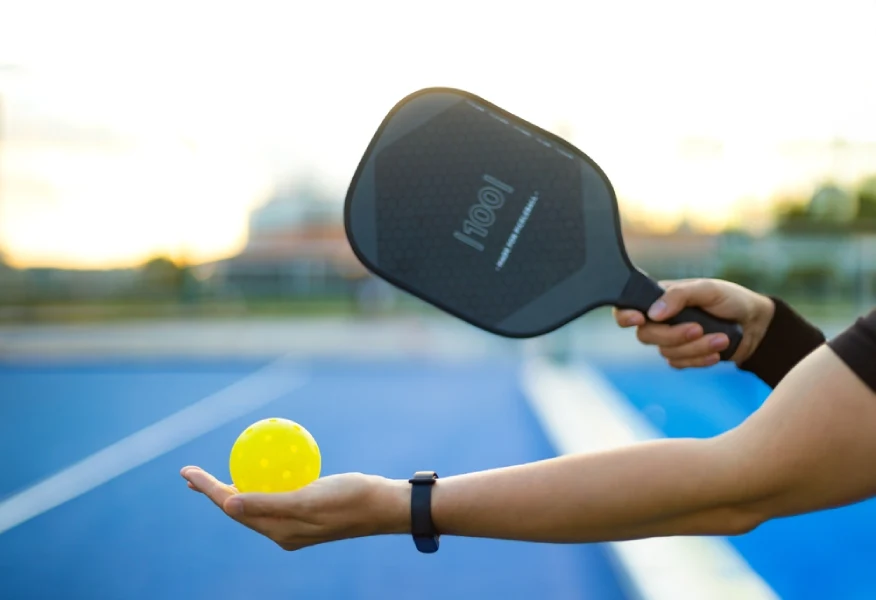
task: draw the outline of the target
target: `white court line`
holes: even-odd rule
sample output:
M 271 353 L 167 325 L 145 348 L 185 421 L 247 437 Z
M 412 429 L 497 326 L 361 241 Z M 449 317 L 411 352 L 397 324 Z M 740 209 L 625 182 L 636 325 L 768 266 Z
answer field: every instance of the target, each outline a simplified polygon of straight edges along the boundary
M 574 370 L 552 366 L 544 360 L 534 358 L 527 361 L 522 374 L 522 387 L 536 414 L 557 451 L 563 454 L 602 451 L 662 436 L 611 386 L 598 373 L 584 365 L 575 365 Z M 644 600 L 777 600 L 778 596 L 724 538 L 681 536 L 617 542 L 608 544 L 623 568 L 638 597 Z
M 308 378 L 298 370 L 290 369 L 288 359 L 281 358 L 221 390 L 95 453 L 52 476 L 0 502 L 0 535 L 21 524 L 87 492 L 194 439 L 271 402 L 303 386 Z

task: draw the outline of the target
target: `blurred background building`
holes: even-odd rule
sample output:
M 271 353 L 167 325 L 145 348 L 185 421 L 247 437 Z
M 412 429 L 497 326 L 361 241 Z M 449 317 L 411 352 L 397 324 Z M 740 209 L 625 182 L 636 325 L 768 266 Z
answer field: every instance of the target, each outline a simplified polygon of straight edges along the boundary
M 196 269 L 213 293 L 220 297 L 240 297 L 252 299 L 315 298 L 344 297 L 354 293 L 365 273 L 346 240 L 340 203 L 312 186 L 294 184 L 282 188 L 251 213 L 245 246 L 239 254 L 222 260 L 198 265 Z

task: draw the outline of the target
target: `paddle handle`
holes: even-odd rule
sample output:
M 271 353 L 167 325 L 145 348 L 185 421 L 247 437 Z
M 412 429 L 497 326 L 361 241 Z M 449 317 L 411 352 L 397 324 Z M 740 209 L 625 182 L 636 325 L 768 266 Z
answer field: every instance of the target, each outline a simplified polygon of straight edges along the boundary
M 729 361 L 736 352 L 743 337 L 742 327 L 737 323 L 716 317 L 699 308 L 691 307 L 686 307 L 673 317 L 662 322 L 673 325 L 693 322 L 701 325 L 705 334 L 724 333 L 728 338 L 730 343 L 726 349 L 719 354 L 722 361 Z M 666 292 L 658 283 L 640 271 L 634 271 L 624 289 L 616 306 L 622 309 L 626 308 L 638 310 L 644 314 L 647 320 L 647 312 L 653 303 Z

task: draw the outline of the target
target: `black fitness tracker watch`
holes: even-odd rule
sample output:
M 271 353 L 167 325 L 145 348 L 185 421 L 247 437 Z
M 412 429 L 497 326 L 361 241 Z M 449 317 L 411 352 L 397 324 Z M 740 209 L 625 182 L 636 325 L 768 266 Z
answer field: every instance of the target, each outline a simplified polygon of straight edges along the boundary
M 411 530 L 416 549 L 423 553 L 433 553 L 437 551 L 439 546 L 439 536 L 436 531 L 431 517 L 431 506 L 432 488 L 439 475 L 433 471 L 417 471 L 409 481 L 412 485 L 411 494 Z

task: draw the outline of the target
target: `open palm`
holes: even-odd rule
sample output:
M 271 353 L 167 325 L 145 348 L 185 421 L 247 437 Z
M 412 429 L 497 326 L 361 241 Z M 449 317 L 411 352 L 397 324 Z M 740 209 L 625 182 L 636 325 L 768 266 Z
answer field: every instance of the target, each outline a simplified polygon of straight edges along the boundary
M 386 533 L 400 533 L 404 526 L 404 504 L 402 496 L 387 493 L 393 484 L 384 478 L 358 473 L 348 473 L 323 477 L 297 491 L 271 494 L 257 493 L 241 493 L 233 486 L 222 482 L 199 467 L 189 466 L 181 469 L 181 474 L 187 481 L 190 488 L 205 495 L 229 517 L 272 540 L 285 550 L 295 550 L 327 542 Z

